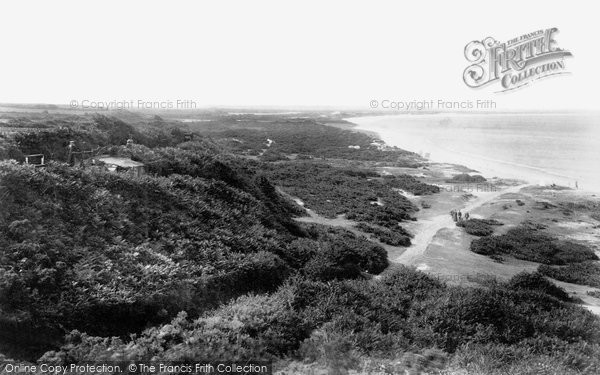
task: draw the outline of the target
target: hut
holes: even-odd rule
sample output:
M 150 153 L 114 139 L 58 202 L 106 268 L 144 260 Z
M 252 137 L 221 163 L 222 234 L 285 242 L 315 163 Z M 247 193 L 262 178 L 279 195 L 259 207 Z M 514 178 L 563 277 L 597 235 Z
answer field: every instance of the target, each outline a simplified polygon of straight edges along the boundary
M 102 165 L 104 165 L 107 170 L 111 172 L 121 172 L 130 173 L 134 176 L 139 177 L 145 174 L 144 164 L 133 160 L 129 158 L 110 156 L 102 156 L 97 158 L 98 162 Z

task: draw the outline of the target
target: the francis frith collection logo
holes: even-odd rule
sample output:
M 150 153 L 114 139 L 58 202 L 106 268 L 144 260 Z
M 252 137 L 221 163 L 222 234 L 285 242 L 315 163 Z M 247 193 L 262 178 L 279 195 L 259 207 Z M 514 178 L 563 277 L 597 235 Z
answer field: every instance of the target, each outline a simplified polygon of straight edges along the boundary
M 466 45 L 464 52 L 465 57 L 471 64 L 464 70 L 463 78 L 466 85 L 473 88 L 478 88 L 492 84 L 499 84 L 500 88 L 497 92 L 509 91 L 525 86 L 539 79 L 567 73 L 564 58 L 572 56 L 570 51 L 558 47 L 555 37 L 558 32 L 557 27 L 543 30 L 539 30 L 514 38 L 502 43 L 491 37 L 486 38 L 480 41 L 473 41 Z

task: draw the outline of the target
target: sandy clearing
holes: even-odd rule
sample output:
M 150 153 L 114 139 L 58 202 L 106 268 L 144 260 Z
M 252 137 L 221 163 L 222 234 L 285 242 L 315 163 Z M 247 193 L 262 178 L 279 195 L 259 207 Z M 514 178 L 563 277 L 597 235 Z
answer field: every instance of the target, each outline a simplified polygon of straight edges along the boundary
M 405 250 L 400 256 L 391 261 L 408 265 L 413 265 L 416 260 L 424 253 L 438 231 L 445 228 L 454 228 L 455 224 L 449 214 L 446 213 L 441 215 L 435 216 L 429 219 L 419 219 L 422 224 L 417 227 L 415 236 L 412 240 L 412 245 Z M 464 206 L 460 210 L 469 212 L 505 194 L 517 192 L 528 185 L 524 184 L 510 187 L 496 192 L 483 192 L 475 199 Z

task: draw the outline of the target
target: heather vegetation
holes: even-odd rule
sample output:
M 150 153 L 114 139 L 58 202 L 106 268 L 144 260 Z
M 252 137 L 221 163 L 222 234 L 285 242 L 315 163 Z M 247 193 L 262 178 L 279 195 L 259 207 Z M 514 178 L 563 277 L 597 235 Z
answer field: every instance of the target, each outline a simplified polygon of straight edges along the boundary
M 593 287 L 600 288 L 600 264 L 597 262 L 587 261 L 589 262 L 584 262 L 568 264 L 564 266 L 558 266 L 540 265 L 538 271 L 548 277 L 565 282 L 591 286 Z
M 410 246 L 411 242 L 411 235 L 407 231 L 400 227 L 398 229 L 392 230 L 384 227 L 368 224 L 364 222 L 359 222 L 356 226 L 356 228 L 363 232 L 371 234 L 377 239 L 383 243 L 393 246 Z
M 402 221 L 411 220 L 411 214 L 419 209 L 405 197 L 383 182 L 377 173 L 368 170 L 337 168 L 325 163 L 319 162 L 299 161 L 286 163 L 270 164 L 265 167 L 265 173 L 275 184 L 282 187 L 287 193 L 302 200 L 307 207 L 322 215 L 332 218 L 343 214 L 350 220 L 365 222 L 395 230 Z
M 528 291 L 526 290 L 538 291 L 552 296 L 563 301 L 568 301 L 571 299 L 568 295 L 562 288 L 558 287 L 548 280 L 540 273 L 529 273 L 523 272 L 514 276 L 507 285 L 509 289 L 516 290 Z
M 394 166 L 416 167 L 423 163 L 416 154 L 393 147 L 382 148 L 380 141 L 373 137 L 360 132 L 347 130 L 332 126 L 324 126 L 316 120 L 310 119 L 295 118 L 283 120 L 270 117 L 260 118 L 240 118 L 240 116 L 223 117 L 218 123 L 214 122 L 207 125 L 198 126 L 195 130 L 216 140 L 227 149 L 237 154 L 255 156 L 267 151 L 264 155 L 275 160 L 283 160 L 290 156 L 296 156 L 300 155 L 304 158 L 325 159 L 338 159 L 358 161 L 376 161 Z
M 472 175 L 464 173 L 453 176 L 451 179 L 447 179 L 446 182 L 453 183 L 482 183 L 487 181 L 483 176 L 479 175 Z
M 559 240 L 548 234 L 536 229 L 533 229 L 529 226 L 522 226 L 508 230 L 506 234 L 494 236 L 487 236 L 472 241 L 470 250 L 476 253 L 493 257 L 500 260 L 502 256 L 512 256 L 516 258 L 551 265 L 562 265 L 592 260 L 599 260 L 595 252 L 586 246 L 567 241 Z
M 293 219 L 306 213 L 290 197 L 301 199 L 307 208 L 327 217 L 342 215 L 357 222 L 355 227 L 387 244 L 409 246 L 410 236 L 401 223 L 412 219 L 417 208 L 397 190 L 401 189 L 417 195 L 435 194 L 437 189 L 408 176 L 382 177 L 366 163 L 381 158 L 388 164 L 415 162 L 414 154 L 375 145 L 369 136 L 304 120 L 282 120 L 281 127 L 243 119 L 212 120 L 203 131 L 155 117 L 143 121 L 136 115 L 119 119 L 107 117 L 62 118 L 54 124 L 37 118 L 38 129 L 2 139 L 2 158 L 0 172 L 0 357 L 61 363 L 107 360 L 270 360 L 280 368 L 312 365 L 338 374 L 348 370 L 405 373 L 466 370 L 472 373 L 537 373 L 536 363 L 550 364 L 559 374 L 600 372 L 600 319 L 572 302 L 564 292 L 543 277 L 549 272 L 541 267 L 539 273 L 518 275 L 507 282 L 491 282 L 476 288 L 449 286 L 415 269 L 395 266 L 391 270 L 385 249 L 368 239 L 341 228 L 301 223 Z M 538 259 L 552 266 L 597 259 L 588 248 L 559 241 L 532 228 L 516 228 L 501 236 L 489 235 L 473 242 L 480 253 Z M 93 165 L 70 167 L 65 161 L 65 148 L 72 139 L 82 149 L 102 149 L 103 153 L 144 163 L 146 174 L 113 173 Z M 42 153 L 48 156 L 44 168 L 21 164 L 23 154 Z M 278 161 L 266 161 L 251 156 L 271 148 Z M 266 136 L 274 142 L 269 146 L 263 145 Z M 340 167 L 339 158 L 351 161 Z M 132 137 L 136 144 L 123 146 Z
M 340 280 L 329 282 L 292 278 L 273 293 L 241 297 L 196 319 L 181 314 L 169 323 L 149 329 L 131 339 L 106 338 L 96 337 L 77 331 L 71 332 L 60 350 L 46 353 L 45 359 L 62 362 L 79 361 L 116 356 L 128 360 L 159 359 L 176 361 L 188 358 L 229 358 L 236 361 L 263 359 L 279 362 L 282 367 L 292 361 L 301 361 L 340 371 L 365 368 L 374 362 L 390 371 L 402 372 L 418 369 L 422 371 L 458 367 L 478 373 L 502 373 L 527 368 L 551 358 L 553 365 L 563 373 L 594 373 L 600 370 L 600 321 L 591 313 L 563 301 L 563 291 L 543 282 L 539 276 L 519 275 L 508 283 L 473 289 L 447 286 L 419 272 L 406 267 L 384 275 L 380 280 Z
M 437 186 L 424 183 L 416 178 L 412 176 L 408 175 L 385 175 L 383 178 L 385 184 L 391 187 L 403 190 L 418 196 L 428 195 L 440 192 L 440 188 Z
M 41 170 L 4 161 L 0 166 L 3 210 L 0 219 L 2 257 L 0 304 L 2 308 L 3 345 L 14 347 L 11 338 L 26 340 L 22 344 L 33 348 L 50 344 L 57 330 L 75 328 L 93 334 L 122 335 L 138 331 L 149 323 L 158 323 L 183 310 L 194 315 L 244 293 L 272 291 L 293 273 L 301 273 L 312 279 L 359 278 L 362 272 L 379 273 L 388 265 L 383 249 L 348 232 L 298 227 L 288 218 L 293 209 L 282 200 L 274 202 L 268 198 L 274 191 L 265 179 L 235 180 L 227 173 L 206 178 L 186 174 L 138 178 L 123 174 L 100 173 L 93 170 L 74 169 L 62 164 L 52 164 Z
M 123 145 L 130 137 L 138 143 L 150 147 L 160 147 L 176 145 L 186 140 L 186 131 L 174 125 L 166 123 L 159 117 L 146 122 L 143 129 L 116 118 L 102 115 L 95 115 L 91 118 L 81 118 L 76 121 L 61 120 L 54 122 L 42 122 L 47 128 L 40 131 L 30 131 L 26 129 L 15 134 L 12 140 L 21 154 L 32 154 L 43 153 L 48 159 L 61 160 L 66 160 L 67 147 L 68 141 L 74 141 L 79 151 L 88 150 L 115 145 Z
M 0 164 L 0 197 L 3 209 L 0 214 L 0 308 L 0 351 L 28 359 L 61 342 L 64 332 L 75 329 L 94 335 L 124 337 L 149 325 L 168 321 L 181 310 L 194 317 L 247 292 L 260 293 L 272 291 L 293 275 L 324 281 L 358 278 L 382 272 L 389 265 L 383 248 L 349 232 L 316 226 L 301 227 L 291 219 L 303 211 L 279 193 L 260 164 L 223 152 L 221 147 L 209 138 L 197 137 L 192 142 L 182 130 L 156 129 L 160 118 L 153 119 L 145 129 L 114 118 L 96 116 L 83 122 L 50 124 L 44 130 L 18 133 L 4 143 L 13 151 L 14 159 L 21 160 L 23 154 L 38 153 L 46 154 L 47 166 L 41 169 L 6 160 Z M 74 168 L 64 163 L 70 140 L 81 150 L 101 148 L 104 153 L 143 162 L 147 173 L 142 177 L 110 173 L 90 165 Z M 348 170 L 342 175 L 358 177 L 365 172 Z M 129 147 L 121 146 L 131 137 L 138 142 Z M 398 219 L 409 215 L 397 209 Z
M 474 218 L 472 219 L 457 221 L 456 226 L 464 228 L 467 233 L 472 235 L 481 236 L 487 236 L 493 234 L 494 230 L 493 226 L 503 225 L 502 223 L 496 220 L 492 219 L 480 219 Z

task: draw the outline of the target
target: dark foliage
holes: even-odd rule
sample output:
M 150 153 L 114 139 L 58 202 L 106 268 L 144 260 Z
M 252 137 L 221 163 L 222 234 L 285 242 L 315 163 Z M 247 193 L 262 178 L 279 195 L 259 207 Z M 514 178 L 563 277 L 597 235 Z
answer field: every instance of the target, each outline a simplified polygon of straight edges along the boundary
M 409 200 L 376 178 L 377 175 L 370 171 L 354 170 L 333 167 L 324 163 L 299 161 L 277 164 L 270 164 L 265 172 L 270 180 L 285 190 L 289 194 L 302 200 L 307 208 L 311 208 L 318 213 L 332 218 L 344 214 L 349 220 L 361 221 L 393 229 L 397 228 L 400 222 L 411 218 L 411 213 L 418 209 Z
M 279 285 L 293 272 L 303 272 L 319 279 L 358 277 L 362 272 L 379 273 L 387 266 L 386 252 L 379 247 L 348 232 L 329 232 L 313 228 L 310 232 L 317 251 L 299 255 L 301 262 L 286 261 L 288 240 L 307 233 L 292 222 L 289 216 L 290 207 L 264 176 L 239 174 L 227 164 L 204 155 L 199 156 L 175 149 L 153 149 L 157 164 L 172 167 L 164 176 L 135 178 L 127 174 L 112 174 L 93 169 L 80 169 L 52 163 L 42 170 L 5 162 L 0 167 L 2 210 L 0 214 L 0 245 L 4 250 L 0 256 L 0 305 L 3 312 L 1 340 L 16 340 L 20 342 L 0 342 L 0 347 L 25 350 L 19 355 L 28 355 L 59 342 L 62 330 L 78 329 L 93 335 L 124 335 L 164 321 L 183 309 L 194 315 L 244 293 L 271 291 Z M 137 146 L 137 155 L 149 153 L 141 146 Z
M 220 144 L 236 153 L 251 155 L 257 155 L 265 152 L 263 161 L 274 161 L 283 160 L 286 155 L 303 155 L 303 158 L 336 159 L 385 162 L 395 166 L 415 167 L 421 165 L 421 160 L 416 154 L 393 147 L 388 147 L 384 149 L 373 143 L 380 140 L 360 132 L 324 125 L 310 119 L 301 119 L 282 121 L 266 121 L 258 122 L 254 119 L 248 120 L 237 118 L 231 118 L 213 126 L 205 126 L 197 131 L 209 135 Z M 360 146 L 352 149 L 348 146 Z
M 579 263 L 568 264 L 564 266 L 558 266 L 540 265 L 538 269 L 539 272 L 544 275 L 560 281 L 595 287 L 600 288 L 600 265 L 596 262 L 581 262 Z
M 409 233 L 401 227 L 394 230 L 369 224 L 361 222 L 356 225 L 356 228 L 363 232 L 372 234 L 374 237 L 383 243 L 393 246 L 410 246 L 411 242 Z
M 503 225 L 502 223 L 496 220 L 490 219 L 478 219 L 474 218 L 472 219 L 457 221 L 456 225 L 465 229 L 468 234 L 479 236 L 488 236 L 493 234 L 494 230 L 492 226 L 499 225 Z
M 44 169 L 36 169 L 5 163 L 0 166 L 0 178 L 4 192 L 0 217 L 0 245 L 4 250 L 0 258 L 0 303 L 5 315 L 30 330 L 53 330 L 59 326 L 82 329 L 94 334 L 121 334 L 142 329 L 148 323 L 161 321 L 180 310 L 212 307 L 223 300 L 253 290 L 271 290 L 282 282 L 288 272 L 288 266 L 274 254 L 280 246 L 277 232 L 260 224 L 269 222 L 269 208 L 250 195 L 218 181 L 179 176 L 171 178 L 134 178 L 127 175 L 101 173 L 70 168 L 63 165 L 51 165 Z M 88 319 L 91 314 L 98 319 Z
M 581 308 L 564 302 L 546 293 L 556 293 L 536 276 L 520 275 L 506 284 L 499 284 L 490 288 L 468 288 L 448 287 L 420 272 L 404 267 L 385 275 L 377 283 L 363 280 L 322 282 L 296 278 L 270 296 L 250 296 L 241 298 L 195 321 L 189 321 L 182 315 L 167 325 L 147 330 L 130 342 L 102 340 L 75 332 L 69 338 L 69 343 L 59 351 L 46 353 L 45 360 L 78 361 L 100 358 L 110 355 L 136 360 L 151 358 L 163 360 L 180 360 L 188 358 L 214 358 L 215 353 L 230 360 L 273 359 L 292 356 L 305 361 L 325 361 L 341 368 L 356 367 L 355 353 L 377 357 L 393 357 L 399 352 L 422 351 L 435 346 L 441 350 L 436 357 L 444 359 L 448 353 L 457 352 L 457 359 L 464 360 L 465 348 L 487 346 L 492 354 L 481 353 L 477 361 L 502 360 L 514 363 L 523 355 L 533 358 L 557 351 L 564 354 L 556 365 L 568 372 L 587 371 L 592 373 L 599 369 L 600 319 Z M 503 358 L 498 350 L 514 354 L 515 358 Z M 570 353 L 582 353 L 575 361 Z
M 137 143 L 151 147 L 162 147 L 175 145 L 185 141 L 186 133 L 167 124 L 151 122 L 146 124 L 141 129 L 114 117 L 109 117 L 101 115 L 96 115 L 91 119 L 87 118 L 74 121 L 62 121 L 52 126 L 46 125 L 46 129 L 39 131 L 28 131 L 20 132 L 14 135 L 14 142 L 21 154 L 44 154 L 47 160 L 66 161 L 68 152 L 67 147 L 70 141 L 75 141 L 76 151 L 100 151 L 107 147 L 114 145 L 125 145 L 128 139 L 132 139 Z M 13 155 L 9 157 L 23 160 Z
M 446 182 L 451 183 L 480 183 L 488 181 L 482 176 L 480 175 L 471 175 L 464 173 L 462 174 L 458 174 L 454 176 L 450 179 L 446 180 Z
M 566 241 L 560 241 L 542 232 L 525 227 L 518 227 L 509 230 L 506 234 L 497 236 L 489 236 L 474 240 L 471 244 L 471 251 L 482 255 L 495 256 L 508 255 L 521 259 L 547 264 L 560 265 L 598 259 L 594 251 L 582 245 Z
M 428 195 L 440 192 L 440 188 L 437 186 L 424 183 L 420 181 L 414 177 L 406 174 L 400 175 L 387 175 L 383 177 L 384 183 L 389 186 L 395 188 L 401 189 L 411 193 L 418 196 L 424 195 Z
M 364 272 L 375 274 L 382 272 L 388 265 L 387 253 L 383 248 L 361 237 L 357 237 L 350 232 L 340 229 L 311 225 L 306 229 L 310 235 L 318 244 L 314 257 L 304 265 L 304 272 L 309 278 L 317 280 L 324 280 L 357 278 Z
M 529 290 L 538 291 L 550 295 L 563 301 L 570 301 L 570 297 L 566 291 L 549 281 L 539 273 L 529 273 L 523 272 L 511 278 L 507 285 L 508 288 L 512 290 Z

